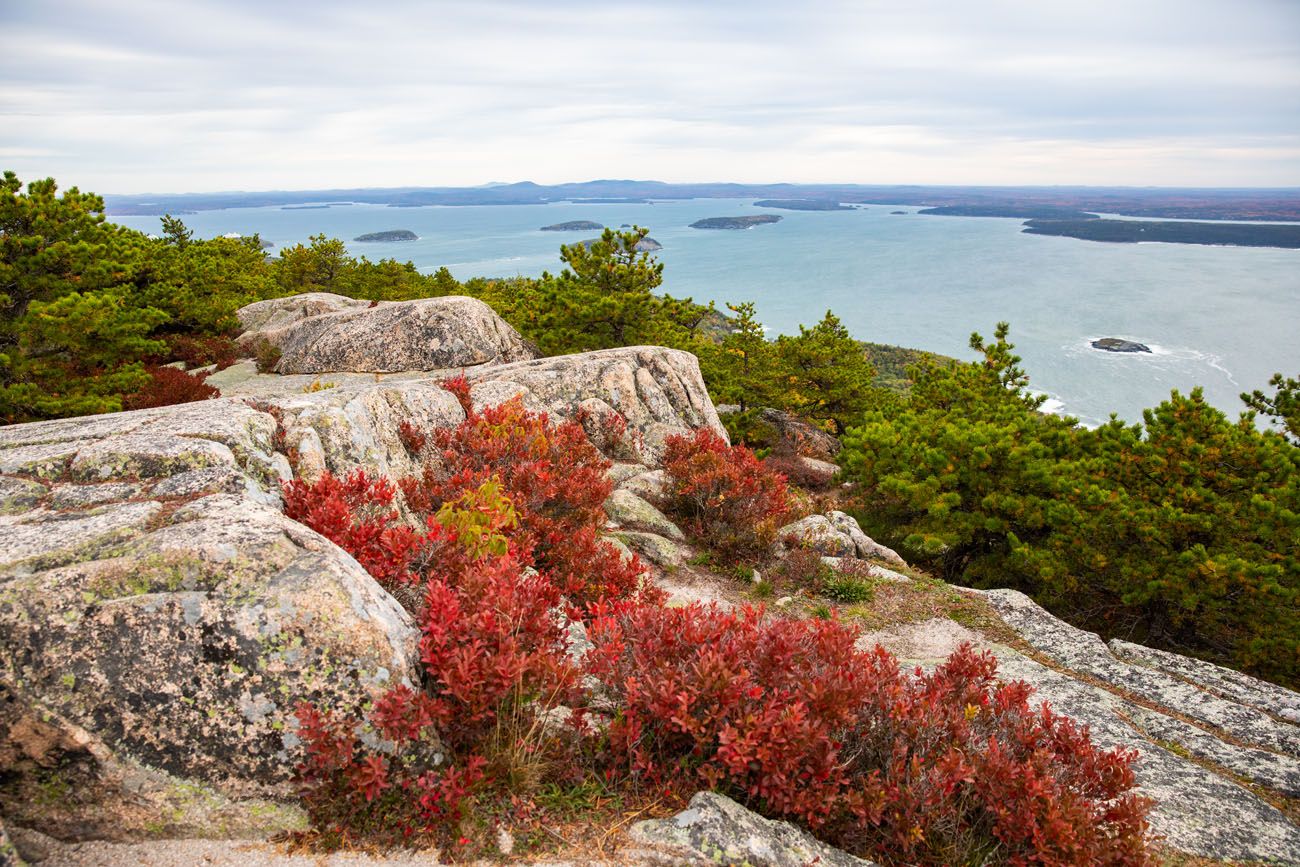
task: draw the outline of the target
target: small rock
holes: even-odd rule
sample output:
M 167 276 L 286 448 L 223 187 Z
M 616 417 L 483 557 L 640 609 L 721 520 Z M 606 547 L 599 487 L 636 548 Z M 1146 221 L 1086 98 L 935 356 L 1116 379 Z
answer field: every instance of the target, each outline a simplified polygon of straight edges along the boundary
M 678 567 L 685 562 L 689 554 L 682 546 L 673 541 L 653 533 L 636 531 L 622 531 L 619 535 L 631 548 L 651 563 L 662 568 Z
M 653 533 L 677 541 L 685 541 L 685 535 L 677 526 L 655 507 L 640 497 L 624 489 L 618 489 L 611 493 L 605 502 L 605 511 L 613 521 L 620 525 Z
M 1149 353 L 1153 351 L 1147 346 L 1137 342 L 1121 339 L 1108 337 L 1092 341 L 1091 346 L 1096 349 L 1112 352 L 1127 353 Z
M 806 867 L 813 864 L 823 867 L 871 867 L 872 862 L 861 859 L 823 843 L 790 823 L 766 819 L 720 794 L 700 791 L 691 799 L 687 809 L 668 819 L 637 822 L 628 835 L 634 844 L 656 848 L 663 847 L 676 854 L 671 864 L 743 864 L 749 867 Z
M 506 828 L 498 828 L 496 836 L 496 845 L 499 852 L 505 856 L 509 856 L 513 854 L 515 843 L 513 835 Z

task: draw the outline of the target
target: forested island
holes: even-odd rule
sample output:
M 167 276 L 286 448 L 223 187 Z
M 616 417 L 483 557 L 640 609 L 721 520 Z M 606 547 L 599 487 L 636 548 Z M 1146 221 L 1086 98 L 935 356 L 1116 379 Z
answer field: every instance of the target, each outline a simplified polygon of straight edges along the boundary
M 1099 219 L 1034 219 L 1026 222 L 1023 231 L 1029 234 L 1061 236 L 1086 240 L 1119 243 L 1155 242 L 1212 245 L 1300 249 L 1300 225 L 1225 223 Z
M 857 209 L 831 200 L 803 199 L 766 199 L 753 202 L 756 207 L 762 207 L 788 210 L 809 211 L 849 211 Z
M 418 239 L 418 235 L 410 230 L 401 229 L 399 230 L 392 230 L 363 234 L 356 237 L 352 240 L 359 242 L 379 242 L 412 241 Z
M 776 215 L 749 215 L 747 216 L 706 218 L 691 223 L 689 228 L 720 230 L 739 230 L 748 229 L 754 226 L 779 222 L 782 218 Z
M 574 220 L 541 227 L 539 231 L 563 231 L 586 230 L 602 230 L 604 227 L 601 223 L 584 220 Z

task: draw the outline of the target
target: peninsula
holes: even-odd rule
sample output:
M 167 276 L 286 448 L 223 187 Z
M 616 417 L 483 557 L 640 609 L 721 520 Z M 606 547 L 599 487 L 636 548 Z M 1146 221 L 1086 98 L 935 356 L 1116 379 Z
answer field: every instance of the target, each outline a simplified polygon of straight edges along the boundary
M 748 215 L 746 216 L 705 218 L 689 224 L 691 228 L 702 229 L 740 230 L 759 225 L 778 222 L 783 218 L 777 215 Z
M 1300 249 L 1300 225 L 1235 223 L 1215 223 L 1184 221 L 1165 221 L 1102 219 L 1073 220 L 1069 219 L 1031 219 L 1025 223 L 1024 233 L 1061 236 L 1093 241 L 1121 243 L 1156 242 L 1190 244 Z
M 410 241 L 417 240 L 418 236 L 414 232 L 404 229 L 398 230 L 390 230 L 364 234 L 357 236 L 353 240 L 357 242 L 381 242 Z

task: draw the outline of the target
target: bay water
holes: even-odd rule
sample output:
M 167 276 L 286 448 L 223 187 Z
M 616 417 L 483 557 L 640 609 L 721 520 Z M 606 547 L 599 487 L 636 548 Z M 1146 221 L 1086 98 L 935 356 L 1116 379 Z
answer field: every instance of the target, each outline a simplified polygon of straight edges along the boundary
M 257 233 L 279 249 L 321 234 L 346 240 L 352 254 L 412 261 L 424 273 L 445 266 L 458 278 L 539 275 L 560 270 L 559 245 L 594 237 L 596 231 L 546 232 L 539 227 L 570 220 L 646 226 L 663 246 L 664 292 L 705 302 L 752 301 L 772 336 L 816 323 L 829 308 L 860 339 L 919 348 L 967 359 L 972 330 L 990 338 L 997 322 L 1005 319 L 1034 389 L 1049 395 L 1048 408 L 1096 425 L 1113 412 L 1127 421 L 1141 421 L 1141 409 L 1200 384 L 1212 404 L 1234 415 L 1243 408 L 1238 393 L 1264 387 L 1271 373 L 1300 374 L 1300 250 L 1164 244 L 1111 244 L 1021 233 L 1021 219 L 920 216 L 915 207 L 878 205 L 836 212 L 780 211 L 754 207 L 750 199 L 700 199 L 636 204 L 559 203 L 544 205 L 399 208 L 359 204 L 309 208 L 232 208 L 182 216 L 198 237 Z M 690 229 L 689 224 L 703 217 L 779 214 L 782 222 L 739 231 Z M 1094 350 L 1089 342 L 1100 337 L 1128 338 L 1150 346 L 1152 353 L 1120 354 Z M 420 237 L 415 241 L 365 244 L 349 240 L 362 233 L 408 228 Z M 150 233 L 161 232 L 159 217 L 119 217 L 112 220 Z

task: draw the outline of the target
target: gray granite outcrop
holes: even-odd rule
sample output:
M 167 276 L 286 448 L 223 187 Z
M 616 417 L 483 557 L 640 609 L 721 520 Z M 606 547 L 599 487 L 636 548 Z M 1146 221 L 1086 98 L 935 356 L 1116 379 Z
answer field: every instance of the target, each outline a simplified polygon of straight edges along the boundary
M 239 343 L 250 348 L 260 343 L 270 344 L 281 352 L 275 371 L 286 374 L 346 372 L 388 372 L 449 369 L 536 358 L 538 352 L 481 300 L 456 295 L 401 302 L 359 302 L 315 292 L 311 295 L 264 301 L 242 309 L 239 316 L 245 327 Z
M 63 837 L 130 836 L 171 816 L 178 791 L 225 803 L 222 821 L 233 828 L 259 824 L 237 801 L 277 824 L 285 817 L 259 803 L 289 793 L 292 709 L 298 700 L 324 698 L 340 708 L 369 701 L 381 688 L 418 677 L 415 631 L 406 613 L 350 556 L 314 532 L 280 514 L 280 482 L 289 476 L 289 462 L 276 448 L 277 419 L 238 400 L 219 399 L 165 408 L 0 428 L 0 478 L 29 501 L 25 509 L 0 515 L 0 765 L 16 772 L 0 790 L 3 813 L 18 822 L 39 824 Z
M 1300 696 L 1276 686 L 1261 683 L 1233 698 L 1224 698 L 1224 681 L 1246 686 L 1253 679 L 1175 655 L 1123 643 L 1118 646 L 1127 656 L 1161 660 L 1162 667 L 1179 669 L 1181 676 L 1121 658 L 1095 635 L 1060 621 L 1017 590 L 990 590 L 983 594 L 998 614 L 1031 648 L 1032 657 L 998 647 L 1000 677 L 1025 680 L 1057 711 L 1088 725 L 1093 741 L 1103 746 L 1137 749 L 1139 756 L 1135 765 L 1140 791 L 1156 800 L 1151 826 L 1174 849 L 1212 858 L 1300 863 L 1300 829 L 1285 813 L 1246 786 L 1294 798 L 1300 791 L 1300 726 L 1282 716 Z

